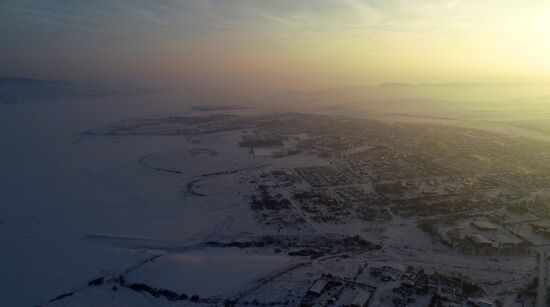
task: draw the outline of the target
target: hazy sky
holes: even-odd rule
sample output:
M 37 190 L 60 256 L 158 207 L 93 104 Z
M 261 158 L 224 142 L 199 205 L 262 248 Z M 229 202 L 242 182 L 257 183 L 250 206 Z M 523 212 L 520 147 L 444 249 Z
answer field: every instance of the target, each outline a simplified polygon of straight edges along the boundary
M 445 82 L 549 82 L 550 76 L 550 0 L 154 0 L 0 0 L 0 34 L 1 40 L 0 74 L 62 79 L 101 80 L 208 87 L 260 88 L 274 90 L 352 86 L 386 82 L 434 83 Z

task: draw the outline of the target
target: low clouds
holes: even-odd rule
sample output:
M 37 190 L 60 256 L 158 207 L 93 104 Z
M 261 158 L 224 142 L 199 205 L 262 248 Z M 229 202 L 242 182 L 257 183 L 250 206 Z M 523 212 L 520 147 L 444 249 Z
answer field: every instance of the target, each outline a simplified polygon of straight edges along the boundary
M 471 1 L 467 0 L 178 0 L 0 0 L 0 34 L 8 50 L 0 60 L 0 65 L 10 74 L 34 73 L 36 77 L 75 78 L 99 78 L 204 79 L 208 82 L 225 82 L 235 76 L 275 82 L 293 77 L 300 80 L 311 79 L 316 82 L 321 74 L 343 83 L 353 79 L 368 82 L 399 81 L 416 82 L 421 76 L 427 83 L 438 74 L 459 74 L 465 78 L 477 74 L 482 70 L 499 69 L 498 75 L 505 73 L 509 65 L 518 65 L 521 58 L 532 56 L 523 50 L 539 50 L 536 57 L 542 60 L 546 49 L 541 49 L 537 39 L 543 27 L 531 24 L 536 13 L 541 21 L 550 10 L 547 0 L 516 1 L 512 0 Z M 514 44 L 525 48 L 518 51 L 513 48 Z M 404 73 L 411 80 L 403 80 Z M 457 56 L 464 62 L 456 63 Z
M 77 29 L 102 32 L 107 29 L 114 31 L 124 30 L 130 32 L 134 29 L 146 32 L 152 31 L 173 34 L 173 32 L 188 33 L 203 33 L 232 30 L 272 30 L 287 26 L 315 31 L 374 25 L 381 19 L 380 13 L 370 6 L 368 2 L 355 0 L 305 0 L 301 1 L 289 0 L 270 1 L 238 0 L 164 0 L 157 1 L 145 0 L 123 0 L 113 1 L 103 0 L 91 1 L 75 0 L 71 1 L 61 0 L 0 0 L 0 15 L 4 21 L 3 31 L 31 28 L 38 31 L 48 28 L 65 27 L 65 31 Z
M 173 40 L 188 40 L 216 34 L 237 38 L 241 35 L 264 35 L 275 32 L 292 31 L 316 33 L 328 31 L 424 31 L 463 28 L 470 24 L 473 28 L 492 11 L 510 5 L 510 0 L 494 1 L 432 0 L 267 0 L 115 0 L 0 0 L 0 29 L 2 36 L 20 43 L 29 36 L 27 48 L 37 42 L 31 38 L 38 36 L 54 39 L 73 39 L 83 36 L 88 40 L 104 40 L 105 45 L 116 44 L 116 38 L 126 39 L 133 36 L 139 36 L 146 39 L 157 36 L 165 36 Z
M 426 28 L 436 26 L 450 27 L 467 23 L 476 24 L 490 16 L 492 12 L 508 8 L 512 10 L 526 6 L 510 0 L 491 1 L 437 0 L 295 0 L 157 0 L 97 0 L 93 1 L 77 0 L 0 0 L 1 29 L 4 35 L 24 30 L 45 31 L 52 29 L 59 31 L 85 30 L 99 33 L 108 32 L 131 35 L 136 32 L 143 34 L 151 34 L 155 33 L 182 36 L 227 31 L 262 31 L 290 29 L 308 31 L 336 31 L 350 29 L 379 29 L 401 30 Z M 534 0 L 531 5 L 542 0 Z

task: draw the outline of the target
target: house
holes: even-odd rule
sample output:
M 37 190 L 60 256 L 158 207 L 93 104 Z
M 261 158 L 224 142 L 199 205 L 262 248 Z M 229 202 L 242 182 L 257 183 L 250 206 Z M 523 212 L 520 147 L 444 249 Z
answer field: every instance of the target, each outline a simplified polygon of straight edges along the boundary
M 479 230 L 486 231 L 494 231 L 498 229 L 498 228 L 496 225 L 489 222 L 483 221 L 474 221 L 470 224 Z
M 308 291 L 308 294 L 316 296 L 320 296 L 326 287 L 328 283 L 328 281 L 323 279 L 319 279 L 312 285 Z
M 480 234 L 474 234 L 466 236 L 466 239 L 470 241 L 474 246 L 481 248 L 489 248 L 493 246 L 494 242 L 486 237 Z
M 488 300 L 483 299 L 479 299 L 477 302 L 477 306 L 482 307 L 494 307 L 495 305 L 495 303 Z
M 496 234 L 494 237 L 499 245 L 500 250 L 513 250 L 522 245 L 523 241 L 519 239 L 506 234 Z
M 369 301 L 372 295 L 372 293 L 368 291 L 364 290 L 359 290 L 352 302 L 351 305 L 353 307 L 363 307 L 368 306 Z
M 545 236 L 550 237 L 550 225 L 549 225 L 545 223 L 537 222 L 532 222 L 534 223 L 530 223 L 530 225 L 534 233 L 539 234 Z

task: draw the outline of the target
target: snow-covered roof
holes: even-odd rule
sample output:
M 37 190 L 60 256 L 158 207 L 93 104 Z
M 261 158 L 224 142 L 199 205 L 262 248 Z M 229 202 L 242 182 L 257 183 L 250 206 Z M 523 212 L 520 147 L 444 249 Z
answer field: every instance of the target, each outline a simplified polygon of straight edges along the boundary
M 360 290 L 352 301 L 351 306 L 361 307 L 366 306 L 366 305 L 368 301 L 371 296 L 371 292 L 363 290 Z
M 321 294 L 324 289 L 328 283 L 328 281 L 323 279 L 319 279 L 313 284 L 309 290 L 309 292 L 316 294 Z
M 486 221 L 485 221 L 474 221 L 473 220 L 472 225 L 481 230 L 495 230 L 499 228 L 494 224 Z

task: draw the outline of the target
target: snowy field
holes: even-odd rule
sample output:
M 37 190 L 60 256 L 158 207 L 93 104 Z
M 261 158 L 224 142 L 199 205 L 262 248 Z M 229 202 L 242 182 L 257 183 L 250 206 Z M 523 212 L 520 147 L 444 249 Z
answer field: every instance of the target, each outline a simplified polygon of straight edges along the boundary
M 33 306 L 45 303 L 54 297 L 88 281 L 100 272 L 108 270 L 116 271 L 143 258 L 142 252 L 119 248 L 117 242 L 132 242 L 109 237 L 133 237 L 148 240 L 172 240 L 191 241 L 201 234 L 214 231 L 218 224 L 214 220 L 210 223 L 203 223 L 204 210 L 216 210 L 182 202 L 179 193 L 181 181 L 166 173 L 153 171 L 144 167 L 138 162 L 141 157 L 184 145 L 186 141 L 176 138 L 140 137 L 128 139 L 114 138 L 87 138 L 80 135 L 81 131 L 106 125 L 112 122 L 134 117 L 185 112 L 190 106 L 181 105 L 176 98 L 144 96 L 141 101 L 131 98 L 26 103 L 0 106 L 0 160 L 0 194 L 2 199 L 0 209 L 0 240 L 3 246 L 1 250 L 2 306 Z M 110 235 L 103 238 L 94 238 L 89 235 L 98 233 Z M 155 101 L 165 101 L 162 106 Z

